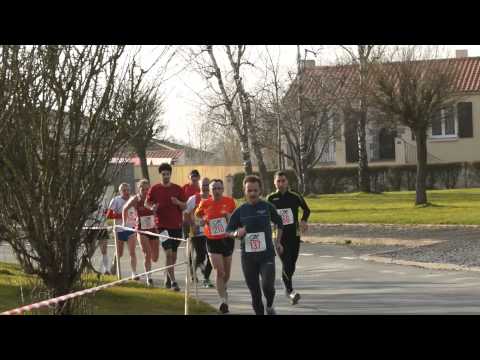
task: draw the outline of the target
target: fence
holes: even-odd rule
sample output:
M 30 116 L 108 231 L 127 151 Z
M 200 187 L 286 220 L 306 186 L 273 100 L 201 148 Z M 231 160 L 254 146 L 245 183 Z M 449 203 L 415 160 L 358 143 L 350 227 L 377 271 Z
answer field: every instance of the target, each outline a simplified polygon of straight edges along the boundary
M 25 312 L 57 304 L 71 299 L 89 294 L 133 280 L 137 277 L 144 276 L 173 267 L 183 265 L 187 266 L 185 278 L 185 307 L 184 311 L 185 315 L 189 314 L 190 279 L 191 268 L 190 270 L 191 263 L 190 261 L 191 255 L 191 248 L 189 240 L 167 236 L 146 231 L 142 231 L 131 228 L 115 225 L 108 227 L 101 227 L 101 229 L 112 229 L 114 235 L 116 252 L 117 250 L 116 226 L 122 229 L 159 237 L 165 237 L 176 240 L 186 242 L 185 250 L 186 260 L 183 262 L 168 266 L 163 267 L 138 274 L 134 277 L 121 278 L 120 262 L 118 258 L 118 253 L 116 253 L 117 261 L 117 272 L 118 280 L 99 286 L 75 292 L 17 308 L 0 313 L 0 315 L 20 315 Z M 197 299 L 198 296 L 196 280 L 196 276 L 194 278 Z M 99 229 L 98 227 L 94 229 Z

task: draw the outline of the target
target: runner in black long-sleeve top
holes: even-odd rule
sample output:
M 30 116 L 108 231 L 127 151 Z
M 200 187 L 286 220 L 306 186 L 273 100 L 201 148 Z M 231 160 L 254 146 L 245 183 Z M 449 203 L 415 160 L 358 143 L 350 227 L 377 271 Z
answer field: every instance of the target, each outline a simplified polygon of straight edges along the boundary
M 292 279 L 295 269 L 300 247 L 300 229 L 302 233 L 308 229 L 307 222 L 310 214 L 310 210 L 303 197 L 298 193 L 288 189 L 288 181 L 285 173 L 279 170 L 274 177 L 274 181 L 277 191 L 267 196 L 267 201 L 275 205 L 279 214 L 282 218 L 283 226 L 283 232 L 281 242 L 284 250 L 280 257 L 283 266 L 282 271 L 282 279 L 284 283 L 287 296 L 291 301 L 294 306 L 300 299 L 300 295 L 293 290 Z M 298 218 L 299 207 L 303 210 L 303 214 L 299 224 Z

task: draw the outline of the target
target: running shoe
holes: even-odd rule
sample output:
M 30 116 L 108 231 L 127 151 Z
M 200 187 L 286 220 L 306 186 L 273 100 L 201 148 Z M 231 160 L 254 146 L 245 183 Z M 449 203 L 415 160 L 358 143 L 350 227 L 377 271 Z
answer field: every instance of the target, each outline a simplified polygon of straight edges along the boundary
M 177 292 L 181 290 L 180 289 L 176 281 L 175 281 L 171 283 L 171 287 L 173 290 Z
M 270 307 L 267 307 L 266 310 L 267 315 L 277 315 L 277 314 L 274 308 L 272 307 L 268 308 Z
M 288 296 L 291 301 L 292 306 L 293 305 L 296 305 L 300 299 L 301 298 L 300 294 L 299 294 L 294 291 L 293 290 Z
M 166 289 L 170 289 L 171 287 L 171 281 L 169 277 L 167 275 L 167 278 L 165 280 L 164 285 Z
M 223 302 L 222 302 L 219 307 L 219 311 L 223 314 L 225 314 L 229 313 L 229 309 L 227 304 Z
M 203 282 L 204 287 L 207 288 L 214 288 L 214 286 L 209 279 L 205 279 Z
M 147 285 L 148 287 L 152 287 L 154 286 L 153 279 L 151 278 L 147 278 Z
M 132 279 L 136 281 L 140 281 L 141 277 L 140 279 L 140 276 L 135 273 L 132 273 Z

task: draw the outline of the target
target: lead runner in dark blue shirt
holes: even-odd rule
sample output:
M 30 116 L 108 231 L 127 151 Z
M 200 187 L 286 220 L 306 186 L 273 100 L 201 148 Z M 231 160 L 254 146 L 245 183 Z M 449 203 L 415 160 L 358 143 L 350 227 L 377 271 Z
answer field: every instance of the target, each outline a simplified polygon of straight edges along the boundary
M 262 188 L 260 179 L 256 176 L 246 176 L 243 183 L 246 202 L 233 212 L 228 223 L 227 230 L 230 236 L 241 240 L 241 261 L 243 273 L 252 298 L 252 305 L 256 315 L 265 315 L 265 310 L 262 299 L 262 292 L 260 286 L 260 281 L 266 301 L 266 315 L 276 315 L 273 305 L 275 294 L 275 247 L 279 255 L 284 251 L 280 242 L 283 227 L 282 220 L 273 205 L 260 199 L 260 195 Z M 271 221 L 277 226 L 277 235 L 274 246 L 272 239 Z

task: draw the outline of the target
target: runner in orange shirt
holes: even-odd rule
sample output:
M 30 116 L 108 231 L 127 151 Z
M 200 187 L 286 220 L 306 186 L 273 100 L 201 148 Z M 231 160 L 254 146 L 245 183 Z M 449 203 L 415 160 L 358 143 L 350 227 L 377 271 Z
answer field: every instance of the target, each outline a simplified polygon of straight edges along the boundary
M 228 313 L 228 303 L 227 284 L 230 276 L 232 256 L 234 248 L 234 239 L 230 238 L 226 233 L 226 228 L 231 214 L 236 207 L 234 199 L 223 195 L 223 181 L 219 179 L 213 179 L 210 183 L 210 190 L 212 197 L 201 201 L 194 215 L 201 218 L 205 221 L 204 233 L 207 238 L 207 248 L 212 265 L 216 273 L 216 286 L 220 299 L 220 305 L 219 309 L 221 313 Z

